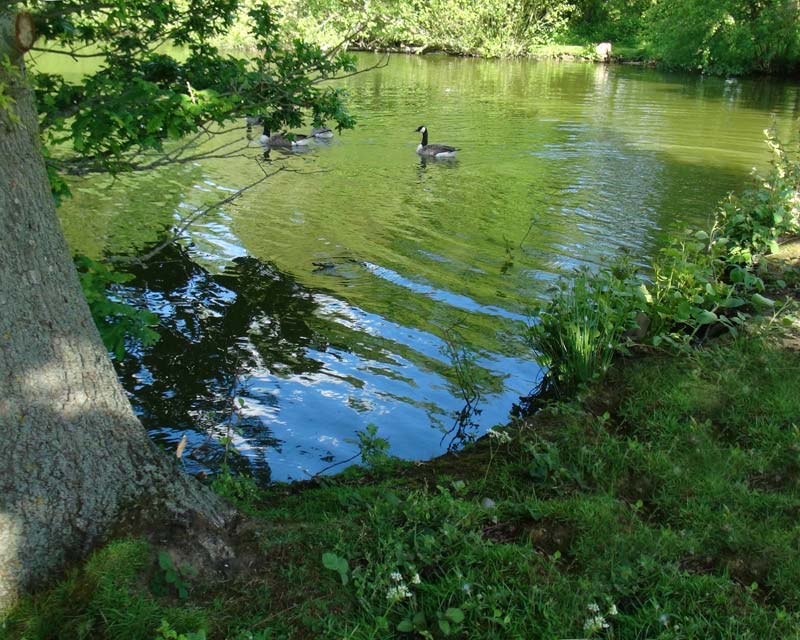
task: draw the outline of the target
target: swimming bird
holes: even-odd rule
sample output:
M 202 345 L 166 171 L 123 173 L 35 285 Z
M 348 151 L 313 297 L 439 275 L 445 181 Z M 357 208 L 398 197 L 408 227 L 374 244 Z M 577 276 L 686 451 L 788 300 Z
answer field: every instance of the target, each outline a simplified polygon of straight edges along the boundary
M 308 136 L 301 134 L 293 134 L 291 138 L 287 137 L 281 133 L 271 134 L 269 124 L 265 122 L 263 126 L 263 132 L 259 139 L 262 145 L 279 148 L 290 148 L 307 145 L 312 140 Z
M 422 134 L 422 140 L 416 150 L 417 154 L 430 157 L 439 158 L 452 158 L 459 149 L 451 146 L 436 144 L 428 144 L 428 132 L 426 126 L 422 125 L 414 131 Z
M 246 114 L 245 117 L 246 124 L 248 129 L 255 125 L 263 124 L 264 115 L 258 115 Z
M 324 139 L 328 139 L 333 137 L 334 135 L 333 131 L 327 127 L 314 127 L 311 131 L 311 137 Z

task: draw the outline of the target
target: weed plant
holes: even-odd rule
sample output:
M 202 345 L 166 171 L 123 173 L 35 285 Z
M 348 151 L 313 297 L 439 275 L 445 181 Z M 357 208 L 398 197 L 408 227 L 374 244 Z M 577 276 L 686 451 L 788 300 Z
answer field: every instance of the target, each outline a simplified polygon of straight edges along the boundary
M 614 355 L 630 346 L 632 339 L 651 347 L 685 347 L 725 332 L 737 334 L 752 315 L 765 312 L 773 314 L 786 309 L 765 295 L 765 285 L 758 271 L 760 257 L 778 249 L 778 240 L 797 233 L 800 227 L 800 162 L 789 155 L 769 131 L 765 133 L 774 158 L 769 174 L 739 198 L 730 198 L 718 211 L 711 231 L 691 231 L 662 250 L 654 262 L 650 274 L 637 274 L 625 258 L 595 273 L 583 270 L 560 282 L 548 305 L 540 313 L 540 321 L 530 328 L 529 337 L 543 364 L 550 367 L 543 387 L 550 387 L 563 396 L 574 393 L 580 386 L 606 375 Z
M 615 268 L 592 273 L 587 269 L 579 270 L 571 280 L 562 279 L 554 290 L 548 305 L 540 311 L 538 321 L 530 329 L 529 338 L 539 357 L 540 363 L 549 370 L 541 385 L 543 390 L 553 390 L 560 393 L 568 393 L 601 377 L 609 368 L 624 331 L 631 327 L 635 320 L 635 312 L 640 291 L 632 280 L 633 271 L 628 262 L 619 262 Z

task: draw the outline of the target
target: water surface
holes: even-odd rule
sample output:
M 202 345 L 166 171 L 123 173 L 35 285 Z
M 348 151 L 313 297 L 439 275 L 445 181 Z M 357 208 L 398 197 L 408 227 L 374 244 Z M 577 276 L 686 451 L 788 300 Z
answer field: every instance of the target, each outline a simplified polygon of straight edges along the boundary
M 186 464 L 193 470 L 217 468 L 224 451 L 219 439 L 230 433 L 240 454 L 233 462 L 268 479 L 299 479 L 355 455 L 354 433 L 374 423 L 397 455 L 417 460 L 434 456 L 449 446 L 464 405 L 464 387 L 479 391 L 478 410 L 462 420 L 462 435 L 476 435 L 507 419 L 510 406 L 533 388 L 541 372 L 523 338 L 532 304 L 543 299 L 552 280 L 581 264 L 595 265 L 624 248 L 643 262 L 688 225 L 705 224 L 717 200 L 744 184 L 751 169 L 768 161 L 762 130 L 773 123 L 785 137 L 796 125 L 799 98 L 796 86 L 767 80 L 730 80 L 666 74 L 634 67 L 518 61 L 502 62 L 430 56 L 393 56 L 388 67 L 345 80 L 359 127 L 298 155 L 271 152 L 265 161 L 257 144 L 239 158 L 177 167 L 108 184 L 102 181 L 77 183 L 75 199 L 61 210 L 72 248 L 94 255 L 141 252 L 192 207 L 218 199 L 277 168 L 286 168 L 243 198 L 193 225 L 185 241 L 165 251 L 136 274 L 123 295 L 159 314 L 164 326 L 159 345 L 135 350 L 117 368 L 136 408 L 156 440 L 171 448 L 186 432 L 193 451 Z M 426 161 L 415 154 L 419 124 L 428 126 L 432 141 L 462 147 L 455 161 Z M 359 60 L 364 67 L 377 58 L 364 54 Z M 225 135 L 244 138 L 243 128 Z

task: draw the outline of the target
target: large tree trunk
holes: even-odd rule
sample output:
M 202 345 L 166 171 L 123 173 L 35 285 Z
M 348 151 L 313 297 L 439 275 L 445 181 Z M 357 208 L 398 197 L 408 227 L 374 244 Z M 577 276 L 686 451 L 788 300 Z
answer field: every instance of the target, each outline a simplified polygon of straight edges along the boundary
M 0 64 L 0 89 L 16 100 L 11 111 L 0 109 L 0 436 L 0 610 L 10 605 L 21 591 L 35 586 L 65 563 L 78 557 L 103 538 L 121 519 L 145 505 L 158 513 L 191 519 L 198 513 L 218 527 L 231 517 L 231 511 L 209 491 L 181 471 L 176 462 L 153 446 L 132 410 L 90 316 L 55 211 L 41 151 L 34 98 L 25 77 L 22 58 L 13 46 L 13 16 L 0 9 L 0 62 L 7 53 L 23 76 L 7 72 Z

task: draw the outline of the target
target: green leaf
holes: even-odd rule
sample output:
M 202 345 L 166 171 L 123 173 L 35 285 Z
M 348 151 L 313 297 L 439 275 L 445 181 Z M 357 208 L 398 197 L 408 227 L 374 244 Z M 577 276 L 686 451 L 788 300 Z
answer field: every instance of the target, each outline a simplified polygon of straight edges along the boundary
M 661 343 L 662 341 L 662 337 L 658 335 L 657 335 L 653 337 L 652 343 L 654 347 L 658 347 Z
M 713 323 L 718 321 L 719 317 L 714 313 L 710 311 L 706 310 L 701 310 L 695 314 L 695 318 L 700 325 L 704 325 Z
M 771 308 L 775 306 L 775 301 L 765 297 L 759 294 L 754 294 L 751 298 L 751 300 L 756 307 L 762 307 Z
M 448 608 L 445 613 L 445 617 L 449 619 L 452 622 L 457 624 L 462 623 L 465 617 L 463 611 L 459 608 Z
M 334 553 L 327 552 L 322 555 L 322 561 L 324 566 L 329 569 L 338 572 L 340 576 L 343 585 L 348 584 L 348 575 L 349 565 L 347 560 Z
M 445 619 L 438 619 L 438 625 L 443 634 L 446 636 L 450 635 L 451 631 L 451 627 L 449 622 Z
M 414 627 L 412 621 L 408 619 L 403 619 L 397 626 L 397 630 L 405 633 L 414 631 Z
M 722 302 L 722 306 L 726 308 L 736 308 L 746 303 L 744 299 L 736 297 L 732 297 L 727 299 Z
M 338 571 L 339 569 L 341 559 L 336 553 L 327 552 L 322 554 L 322 562 L 324 567 L 331 570 Z

